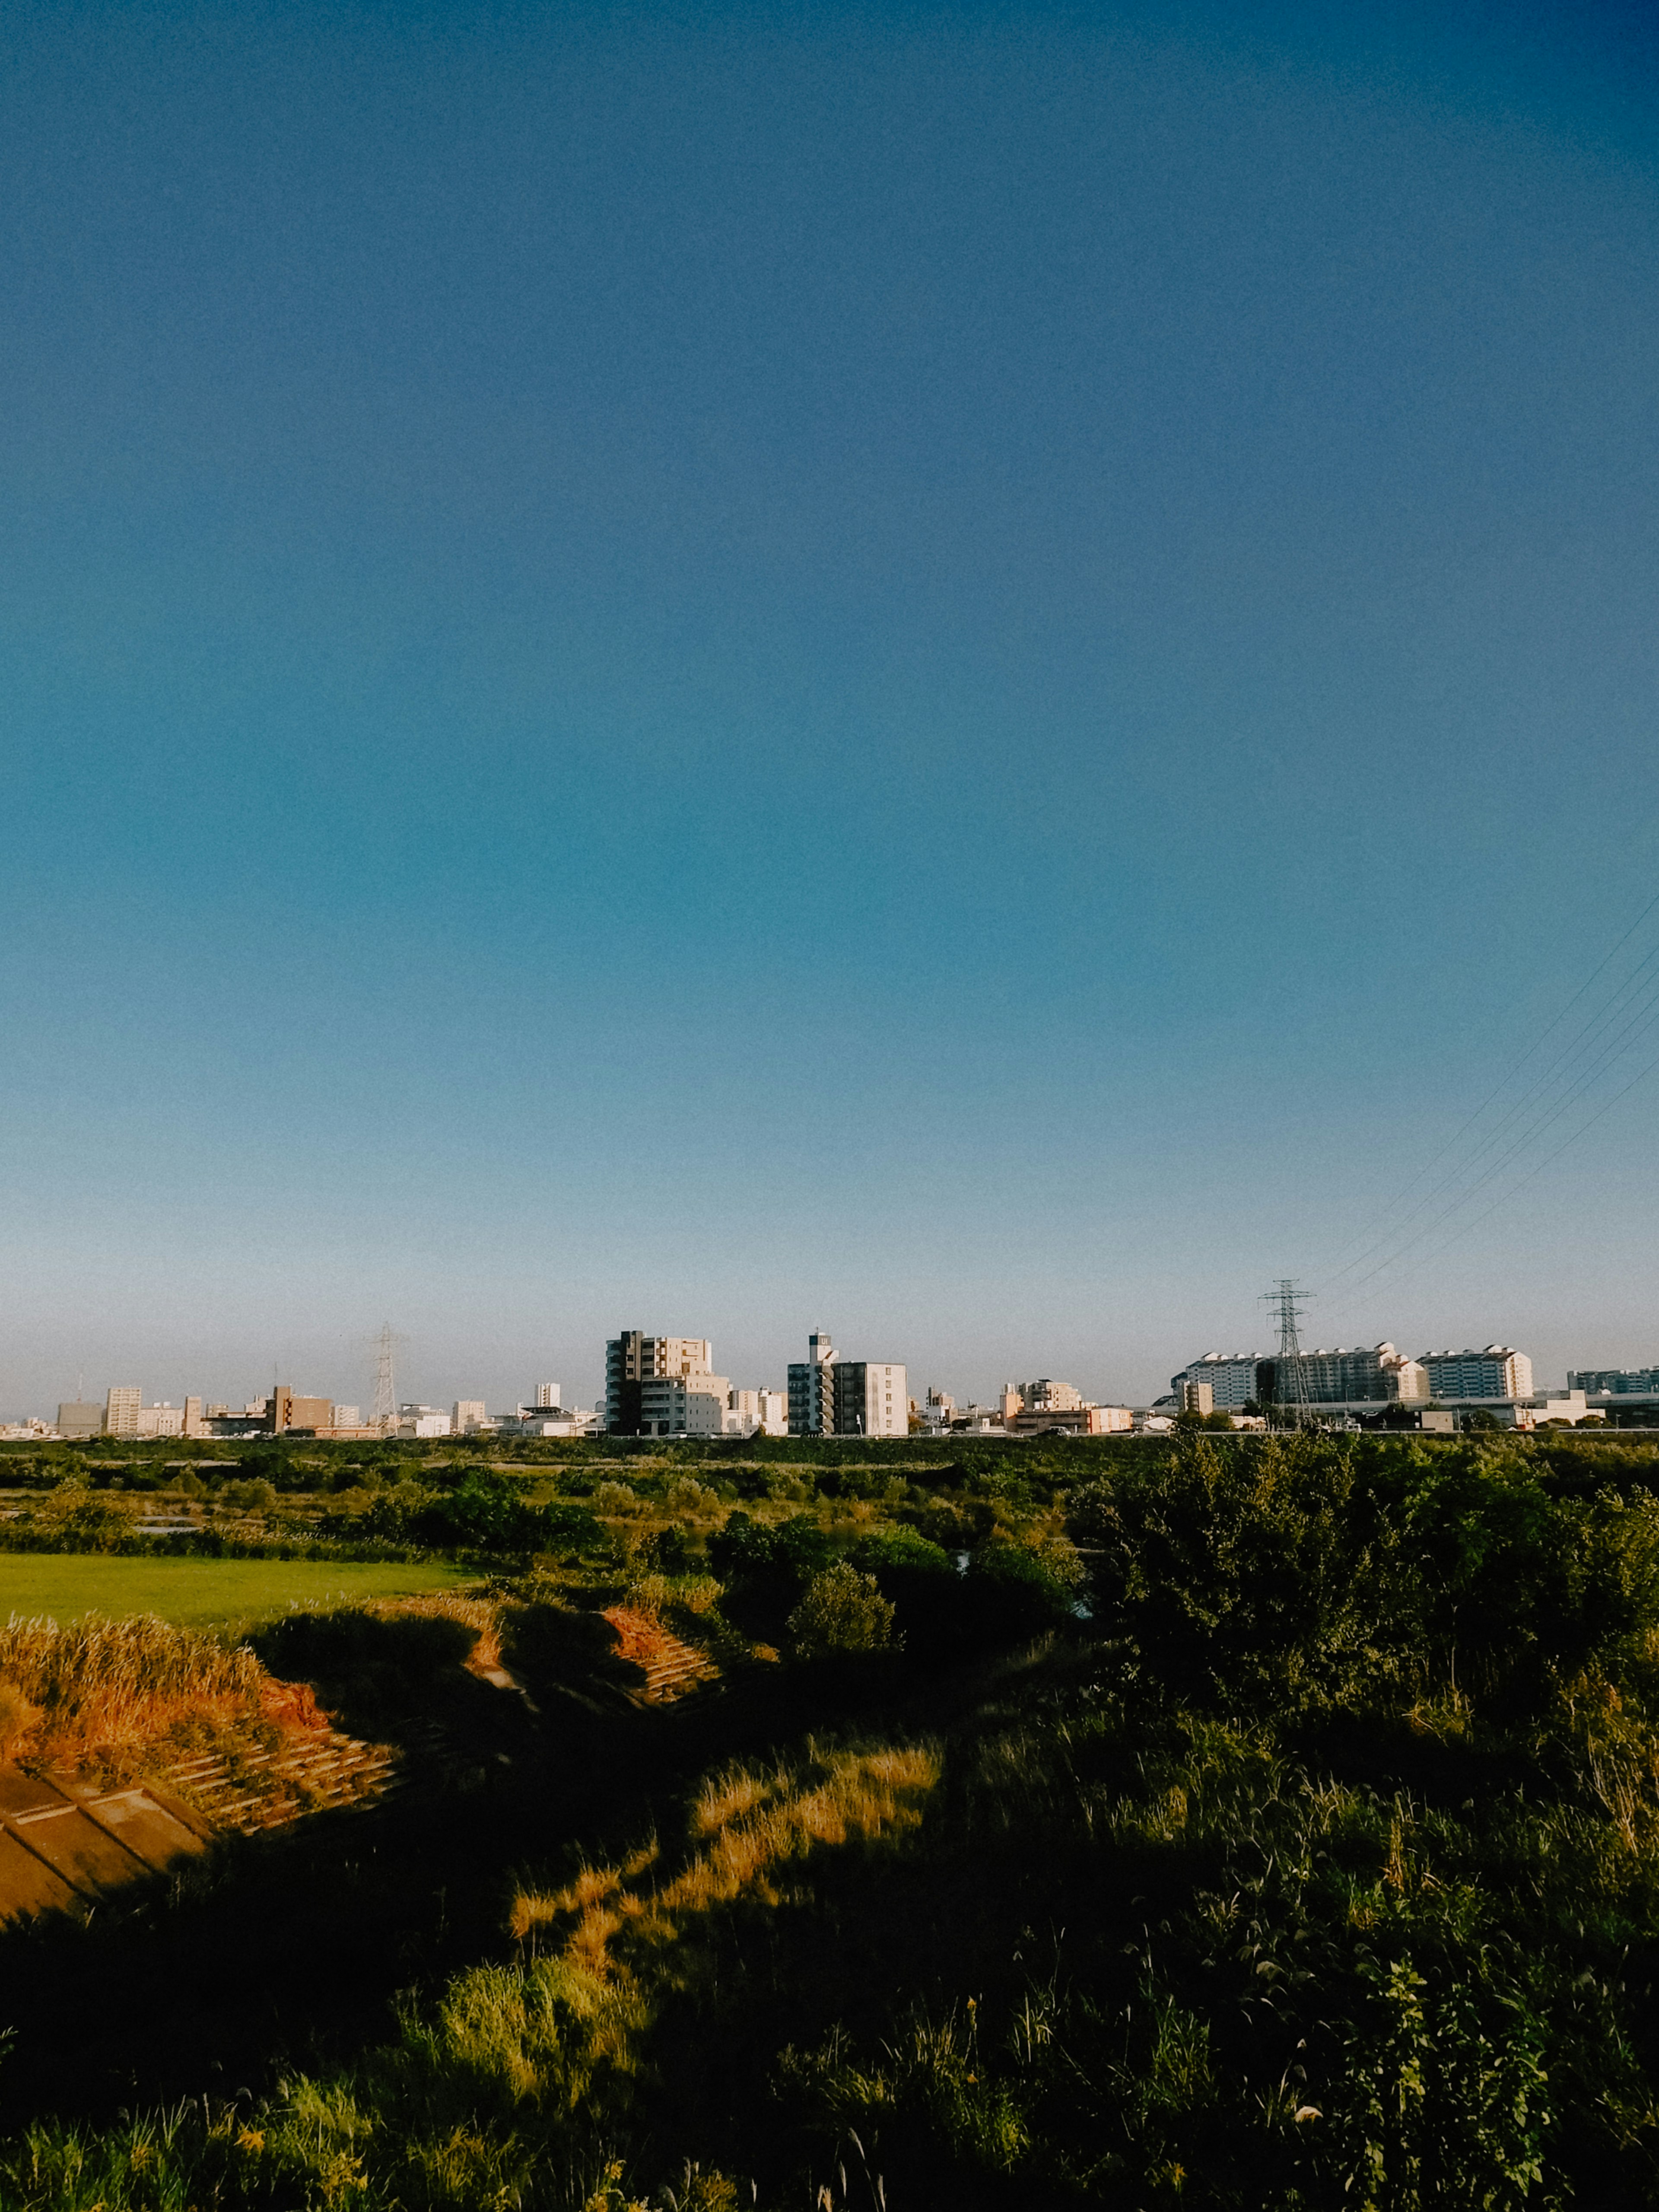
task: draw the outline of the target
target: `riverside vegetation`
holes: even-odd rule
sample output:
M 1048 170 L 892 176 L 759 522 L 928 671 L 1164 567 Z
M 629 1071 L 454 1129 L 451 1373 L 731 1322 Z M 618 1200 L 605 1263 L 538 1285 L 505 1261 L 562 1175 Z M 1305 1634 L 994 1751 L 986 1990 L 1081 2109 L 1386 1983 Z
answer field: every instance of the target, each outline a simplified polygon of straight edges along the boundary
M 177 2212 L 209 2207 L 686 2212 L 686 2207 L 1222 2207 L 1650 2206 L 1659 2196 L 1659 1453 L 1609 1441 L 1196 1437 L 1153 1443 L 967 1447 L 945 1467 L 935 1444 L 554 1454 L 530 1470 L 430 1458 L 330 1472 L 325 1457 L 221 1480 L 270 1483 L 236 1542 L 441 1547 L 479 1572 L 474 1595 L 277 1622 L 242 1650 L 203 1639 L 176 1653 L 234 1712 L 278 1680 L 387 1735 L 456 1687 L 453 1662 L 482 1639 L 534 1694 L 541 1715 L 502 1735 L 502 1778 L 448 1803 L 390 1816 L 372 1850 L 337 1830 L 232 1856 L 181 1893 L 84 1929 L 35 1927 L 0 1941 L 0 2203 L 27 2212 Z M 598 1606 L 619 1601 L 699 1642 L 726 1664 L 731 1693 L 668 1715 L 606 1711 L 590 1692 L 613 1660 Z M 96 1747 L 93 1680 L 139 1735 L 109 1631 L 97 1665 L 16 1626 L 0 1661 L 27 1705 Z M 121 1495 L 47 1462 L 27 1471 L 74 1541 Z M 506 1730 L 502 1699 L 467 1677 L 467 1729 Z M 134 1632 L 148 1677 L 173 1685 L 166 1629 Z M 156 2020 L 88 2042 L 88 2001 Z

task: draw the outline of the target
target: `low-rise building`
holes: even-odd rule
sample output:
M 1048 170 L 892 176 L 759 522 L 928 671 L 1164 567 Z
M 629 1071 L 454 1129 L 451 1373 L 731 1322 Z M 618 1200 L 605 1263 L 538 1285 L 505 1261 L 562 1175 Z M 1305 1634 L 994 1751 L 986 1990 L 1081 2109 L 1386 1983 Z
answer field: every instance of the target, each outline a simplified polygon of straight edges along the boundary
M 778 1390 L 733 1389 L 728 1393 L 726 1433 L 740 1437 L 759 1434 L 776 1436 L 787 1435 L 787 1395 Z

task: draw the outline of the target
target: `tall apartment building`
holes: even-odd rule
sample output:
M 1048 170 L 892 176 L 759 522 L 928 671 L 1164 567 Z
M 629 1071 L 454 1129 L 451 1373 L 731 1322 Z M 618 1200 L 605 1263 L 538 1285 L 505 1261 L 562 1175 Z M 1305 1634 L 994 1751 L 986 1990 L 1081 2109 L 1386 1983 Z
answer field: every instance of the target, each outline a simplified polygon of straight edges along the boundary
M 1528 1398 L 1534 1394 L 1531 1358 L 1507 1346 L 1492 1345 L 1484 1349 L 1422 1354 L 1420 1363 L 1427 1376 L 1429 1395 L 1439 1401 L 1490 1399 L 1501 1400 Z
M 557 1409 L 561 1403 L 561 1385 L 555 1381 L 537 1383 L 534 1404 L 537 1409 Z
M 1301 1395 L 1312 1405 L 1362 1407 L 1396 1401 L 1421 1403 L 1431 1393 L 1422 1364 L 1401 1354 L 1391 1342 L 1385 1340 L 1372 1347 L 1316 1348 L 1302 1354 L 1300 1363 Z M 1236 1411 L 1250 1401 L 1263 1405 L 1292 1395 L 1278 1373 L 1279 1361 L 1270 1357 L 1206 1353 L 1171 1378 L 1171 1389 L 1177 1401 L 1185 1404 L 1188 1385 L 1208 1384 L 1214 1411 Z
M 1237 1410 L 1249 1402 L 1258 1402 L 1258 1370 L 1264 1364 L 1260 1355 L 1211 1352 L 1202 1355 L 1171 1378 L 1170 1389 L 1178 1402 L 1183 1398 L 1183 1387 L 1189 1382 L 1201 1382 L 1209 1385 L 1214 1410 Z
M 137 1435 L 138 1417 L 142 1409 L 143 1395 L 141 1386 L 110 1386 L 106 1396 L 104 1425 L 106 1433 L 119 1436 Z
M 708 1340 L 651 1336 L 635 1331 L 623 1333 L 606 1344 L 605 1428 L 609 1433 L 628 1435 L 672 1433 L 655 1425 L 664 1416 L 653 1398 L 651 1428 L 646 1428 L 644 1387 L 647 1382 L 711 1375 L 711 1346 Z M 726 1385 L 722 1382 L 722 1409 Z
M 788 1424 L 791 1435 L 904 1436 L 909 1432 L 907 1369 L 901 1364 L 845 1361 L 838 1358 L 828 1333 L 819 1331 L 809 1335 L 807 1361 L 791 1364 L 788 1370 Z

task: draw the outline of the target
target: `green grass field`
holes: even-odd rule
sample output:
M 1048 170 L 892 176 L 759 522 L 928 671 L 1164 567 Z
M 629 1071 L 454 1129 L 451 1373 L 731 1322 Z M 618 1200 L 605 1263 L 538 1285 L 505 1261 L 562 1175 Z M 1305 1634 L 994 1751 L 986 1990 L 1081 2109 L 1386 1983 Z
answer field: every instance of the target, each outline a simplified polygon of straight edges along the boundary
M 314 1561 L 156 1559 L 88 1554 L 0 1554 L 0 1622 L 10 1616 L 51 1616 L 61 1625 L 91 1612 L 118 1618 L 148 1612 L 178 1625 L 201 1629 L 252 1626 L 293 1610 L 318 1611 L 339 1604 L 450 1587 L 470 1578 L 446 1565 Z

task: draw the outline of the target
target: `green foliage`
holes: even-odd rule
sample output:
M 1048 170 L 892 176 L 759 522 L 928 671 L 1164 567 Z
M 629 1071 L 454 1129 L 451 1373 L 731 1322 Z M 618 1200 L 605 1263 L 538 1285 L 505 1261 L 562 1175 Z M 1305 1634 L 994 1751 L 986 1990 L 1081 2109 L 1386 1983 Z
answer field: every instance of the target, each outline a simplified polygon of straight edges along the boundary
M 787 1628 L 794 1656 L 807 1661 L 884 1650 L 892 1645 L 895 1606 L 882 1595 L 874 1575 L 861 1573 L 849 1562 L 843 1559 L 814 1576 L 788 1620 Z

